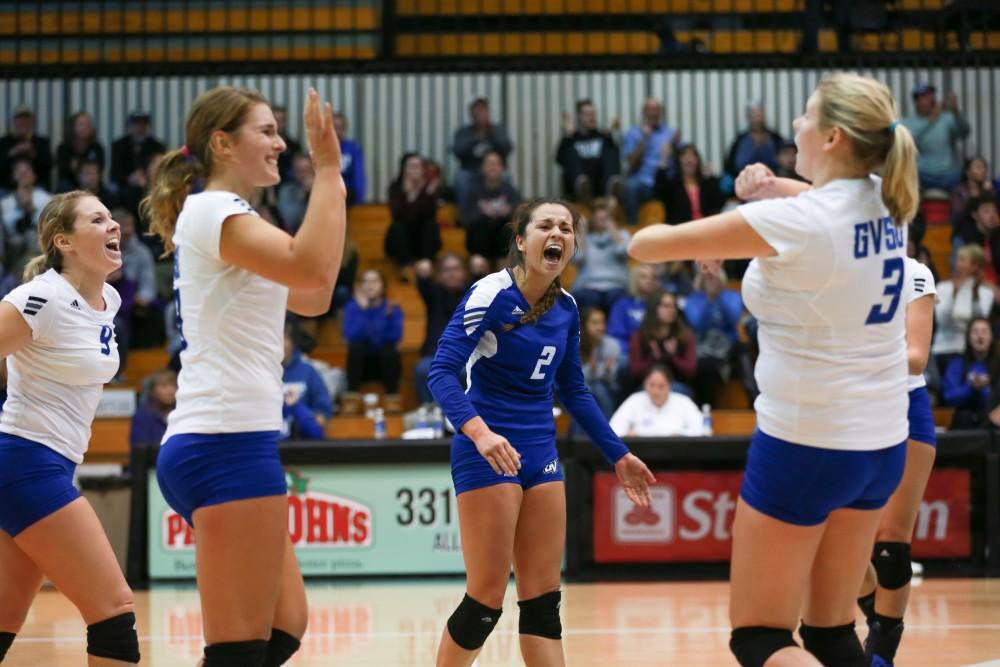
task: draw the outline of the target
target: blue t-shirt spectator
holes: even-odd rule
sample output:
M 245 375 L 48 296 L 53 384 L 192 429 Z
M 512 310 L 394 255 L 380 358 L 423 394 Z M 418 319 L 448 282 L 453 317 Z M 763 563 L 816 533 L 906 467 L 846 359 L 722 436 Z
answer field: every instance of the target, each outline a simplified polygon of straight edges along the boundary
M 303 439 L 320 439 L 324 437 L 323 423 L 333 416 L 333 405 L 329 391 L 318 372 L 297 350 L 293 350 L 289 360 L 284 364 L 283 381 L 285 393 L 285 402 L 283 406 L 283 423 L 282 438 L 296 437 Z
M 723 332 L 733 343 L 739 339 L 738 326 L 743 310 L 743 304 L 740 294 L 732 289 L 724 288 L 713 298 L 705 291 L 698 290 L 693 292 L 687 297 L 684 307 L 685 318 L 700 338 L 711 330 L 718 330 Z

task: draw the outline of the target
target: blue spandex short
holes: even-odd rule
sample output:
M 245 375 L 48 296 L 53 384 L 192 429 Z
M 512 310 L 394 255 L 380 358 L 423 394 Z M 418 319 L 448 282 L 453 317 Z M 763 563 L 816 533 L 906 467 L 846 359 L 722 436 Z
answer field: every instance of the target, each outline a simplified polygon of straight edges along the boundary
M 936 431 L 929 397 L 926 387 L 919 387 L 909 392 L 909 406 L 908 410 L 909 430 L 909 439 L 925 443 L 936 448 Z
M 40 520 L 54 513 L 80 496 L 72 481 L 77 464 L 43 444 L 6 433 L 0 433 L 0 528 L 13 537 Z
M 888 448 L 868 451 L 834 450 L 795 444 L 769 436 L 757 429 L 752 437 L 740 495 L 743 500 L 762 513 L 785 522 L 805 526 L 816 525 L 825 521 L 832 511 L 843 508 L 870 510 L 880 508 L 886 503 L 901 479 L 905 463 L 906 442 Z
M 554 440 L 549 439 L 531 444 L 511 443 L 521 456 L 521 467 L 516 476 L 498 475 L 476 448 L 473 442 L 463 434 L 458 434 L 452 439 L 451 450 L 451 460 L 452 474 L 456 495 L 472 490 L 503 483 L 519 484 L 524 490 L 543 483 L 565 480 Z
M 160 449 L 157 460 L 157 480 L 166 502 L 191 525 L 193 512 L 198 508 L 237 500 L 287 494 L 286 478 L 278 453 L 279 431 L 262 431 L 218 434 L 179 434 L 171 436 Z

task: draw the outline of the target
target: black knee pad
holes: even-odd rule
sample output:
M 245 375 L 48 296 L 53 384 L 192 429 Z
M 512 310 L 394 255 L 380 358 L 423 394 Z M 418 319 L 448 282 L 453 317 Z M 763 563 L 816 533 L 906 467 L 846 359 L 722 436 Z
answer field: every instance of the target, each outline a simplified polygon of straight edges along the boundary
M 742 667 L 762 667 L 773 654 L 784 648 L 797 646 L 791 631 L 787 629 L 758 626 L 734 628 L 731 633 L 730 648 Z
M 911 544 L 900 542 L 876 542 L 873 550 L 872 561 L 879 585 L 887 590 L 897 590 L 909 583 L 912 577 Z
M 0 632 L 0 663 L 4 660 L 6 654 L 12 644 L 15 637 L 15 633 L 4 632 Z
M 206 646 L 204 650 L 204 656 L 203 667 L 263 667 L 267 652 L 268 640 L 249 640 L 237 642 L 218 643 Z
M 811 653 L 826 667 L 868 667 L 869 664 L 852 622 L 843 626 L 823 627 L 808 626 L 804 622 L 799 630 L 805 649 Z
M 139 647 L 135 625 L 136 621 L 135 613 L 128 612 L 88 626 L 87 631 L 87 653 L 91 655 L 125 662 L 138 663 L 140 659 Z
M 467 650 L 476 650 L 482 647 L 486 639 L 494 629 L 502 613 L 502 609 L 492 609 L 478 602 L 466 594 L 460 604 L 448 620 L 447 627 L 450 635 L 457 645 Z
M 273 627 L 271 637 L 268 642 L 264 667 L 279 667 L 289 660 L 292 655 L 297 652 L 301 645 L 300 640 L 288 633 Z
M 531 599 L 517 602 L 520 608 L 519 625 L 519 633 L 525 635 L 534 635 L 556 640 L 560 640 L 562 629 L 560 615 L 561 591 L 553 591 Z

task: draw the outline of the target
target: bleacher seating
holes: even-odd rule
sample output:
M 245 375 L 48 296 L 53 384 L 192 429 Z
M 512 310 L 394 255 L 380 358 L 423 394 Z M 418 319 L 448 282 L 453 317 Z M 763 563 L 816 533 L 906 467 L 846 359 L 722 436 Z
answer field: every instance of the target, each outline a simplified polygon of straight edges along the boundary
M 402 392 L 406 410 L 417 407 L 417 397 L 412 381 L 414 367 L 418 360 L 426 324 L 424 306 L 414 285 L 401 282 L 395 266 L 384 256 L 382 242 L 390 221 L 389 209 L 383 205 L 363 205 L 352 208 L 349 215 L 348 234 L 359 249 L 360 269 L 378 268 L 386 275 L 389 298 L 401 305 L 405 315 L 404 335 L 400 347 L 403 364 Z M 726 386 L 717 409 L 713 411 L 714 431 L 719 435 L 746 435 L 752 432 L 755 424 L 754 413 L 739 382 L 734 379 Z M 124 461 L 127 457 L 128 419 L 97 419 L 94 425 L 89 461 Z M 346 362 L 346 346 L 341 335 L 340 320 L 327 320 L 320 327 L 317 346 L 310 355 L 335 366 L 343 367 Z M 143 378 L 166 365 L 169 357 L 164 349 L 134 351 L 130 353 L 124 384 L 116 387 L 139 387 Z M 326 434 L 330 440 L 364 439 L 372 437 L 372 422 L 362 417 L 335 416 L 328 424 Z M 943 280 L 949 273 L 951 226 L 929 226 L 924 241 L 931 251 Z M 456 212 L 453 206 L 443 206 L 438 215 L 444 250 L 465 255 L 464 231 L 455 225 Z M 652 201 L 640 211 L 640 227 L 661 222 L 664 216 L 662 205 Z M 387 415 L 387 437 L 399 437 L 403 429 L 401 416 Z M 951 408 L 937 408 L 934 421 L 940 426 L 947 426 L 951 418 Z M 564 415 L 556 422 L 560 432 L 565 434 L 569 419 Z M 572 285 L 573 271 L 572 265 L 564 276 L 566 285 Z M 382 392 L 377 385 L 367 384 L 363 391 Z

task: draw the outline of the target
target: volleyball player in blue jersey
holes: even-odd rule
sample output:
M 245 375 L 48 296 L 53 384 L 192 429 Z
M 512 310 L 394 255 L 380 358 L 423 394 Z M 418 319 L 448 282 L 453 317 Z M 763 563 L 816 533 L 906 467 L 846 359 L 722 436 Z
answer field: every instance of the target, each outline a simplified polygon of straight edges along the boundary
M 561 642 L 560 575 L 566 531 L 566 512 L 563 476 L 555 444 L 556 431 L 551 413 L 553 391 L 613 466 L 630 500 L 645 507 L 649 503 L 648 484 L 655 480 L 649 470 L 615 435 L 584 383 L 579 356 L 580 320 L 576 302 L 560 285 L 560 275 L 573 254 L 580 213 L 560 200 L 536 200 L 518 207 L 512 222 L 511 268 L 491 274 L 476 282 L 457 309 L 440 340 L 427 385 L 458 431 L 452 441 L 451 458 L 467 577 L 467 593 L 446 624 L 437 655 L 438 667 L 470 666 L 498 621 L 513 561 L 520 611 L 520 647 L 526 664 L 547 667 L 565 665 Z M 459 377 L 466 375 L 469 389 L 464 391 Z

